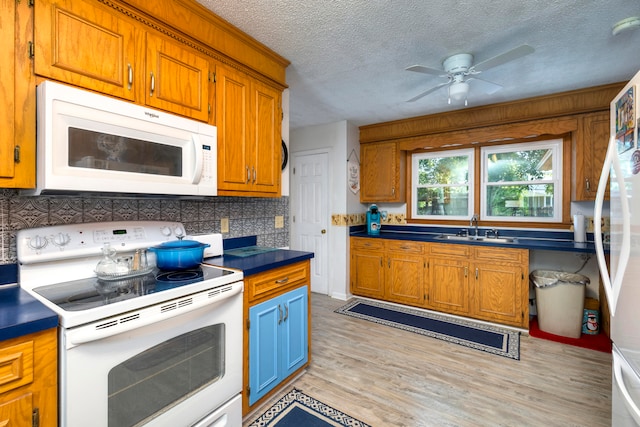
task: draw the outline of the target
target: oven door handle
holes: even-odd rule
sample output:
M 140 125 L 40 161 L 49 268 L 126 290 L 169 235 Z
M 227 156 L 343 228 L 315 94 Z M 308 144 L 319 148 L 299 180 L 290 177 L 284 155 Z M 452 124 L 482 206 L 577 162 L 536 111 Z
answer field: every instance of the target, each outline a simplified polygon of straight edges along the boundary
M 243 282 L 242 281 L 207 290 L 152 306 L 129 312 L 67 330 L 65 345 L 67 349 L 86 343 L 110 337 L 169 319 L 222 301 L 242 293 L 243 289 Z

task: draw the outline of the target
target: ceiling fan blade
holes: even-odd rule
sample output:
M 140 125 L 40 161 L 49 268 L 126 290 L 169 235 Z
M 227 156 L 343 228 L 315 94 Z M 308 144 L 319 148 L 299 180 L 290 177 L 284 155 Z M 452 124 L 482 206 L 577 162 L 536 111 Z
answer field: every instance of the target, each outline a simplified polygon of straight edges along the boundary
M 441 88 L 449 85 L 449 82 L 446 82 L 433 87 L 426 91 L 421 93 L 418 95 L 412 98 L 405 102 L 413 102 Z
M 522 45 L 518 47 L 499 55 L 481 62 L 471 67 L 472 70 L 476 72 L 481 72 L 505 63 L 519 58 L 525 56 L 534 52 L 534 48 L 528 45 Z
M 486 80 L 475 77 L 470 77 L 465 81 L 469 82 L 473 81 L 473 86 L 477 88 L 487 94 L 492 94 L 503 88 L 503 86 Z
M 441 69 L 437 69 L 419 65 L 414 65 L 409 67 L 408 67 L 404 70 L 417 72 L 439 76 L 446 76 L 446 72 L 445 71 Z

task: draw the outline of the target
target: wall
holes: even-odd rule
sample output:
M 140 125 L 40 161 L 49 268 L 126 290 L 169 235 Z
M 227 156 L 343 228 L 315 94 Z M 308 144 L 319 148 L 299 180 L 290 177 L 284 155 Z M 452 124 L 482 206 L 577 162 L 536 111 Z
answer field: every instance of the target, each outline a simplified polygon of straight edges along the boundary
M 228 197 L 211 197 L 200 200 L 185 200 L 174 198 L 103 198 L 48 196 L 28 197 L 19 196 L 16 190 L 2 189 L 0 195 L 0 264 L 11 264 L 16 262 L 16 231 L 21 229 L 62 224 L 111 221 L 162 220 L 182 222 L 188 234 L 220 233 L 220 218 L 229 218 L 229 233 L 224 233 L 223 238 L 239 237 L 257 235 L 258 245 L 273 247 L 287 247 L 289 243 L 289 197 L 275 199 Z M 275 229 L 275 215 L 285 216 L 285 228 Z

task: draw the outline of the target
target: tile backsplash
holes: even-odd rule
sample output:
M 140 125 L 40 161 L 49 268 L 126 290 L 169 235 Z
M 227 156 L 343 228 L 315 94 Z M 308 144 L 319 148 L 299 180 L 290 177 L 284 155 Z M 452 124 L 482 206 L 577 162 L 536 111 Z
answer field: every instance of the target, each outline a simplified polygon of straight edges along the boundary
M 231 238 L 256 235 L 259 246 L 282 247 L 289 246 L 289 197 L 277 198 L 211 197 L 197 200 L 170 198 L 116 198 L 80 196 L 20 196 L 16 190 L 2 189 L 0 193 L 0 264 L 16 263 L 16 232 L 20 229 L 63 224 L 111 221 L 162 220 L 182 222 L 188 234 L 221 233 L 221 218 L 229 218 L 229 232 L 223 234 L 223 238 Z M 284 228 L 275 229 L 274 216 L 284 216 Z

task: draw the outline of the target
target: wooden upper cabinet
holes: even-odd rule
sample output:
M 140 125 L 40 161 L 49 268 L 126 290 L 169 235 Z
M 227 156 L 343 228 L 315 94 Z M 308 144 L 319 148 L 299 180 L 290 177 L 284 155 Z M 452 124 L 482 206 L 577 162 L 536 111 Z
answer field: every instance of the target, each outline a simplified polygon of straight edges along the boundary
M 237 190 L 241 191 L 246 189 L 251 178 L 250 159 L 248 151 L 250 143 L 249 128 L 250 119 L 249 115 L 250 81 L 246 74 L 226 66 L 216 65 L 216 118 L 215 123 L 217 128 L 218 146 L 218 190 Z
M 196 50 L 156 34 L 146 32 L 146 67 L 144 96 L 146 105 L 203 121 L 208 121 L 209 117 L 209 60 L 206 56 L 198 54 Z
M 1 132 L 0 137 L 0 188 L 34 188 L 36 179 L 35 166 L 36 143 L 35 138 L 36 125 L 35 116 L 35 78 L 33 74 L 31 60 L 28 55 L 29 45 L 33 40 L 33 8 L 26 2 L 5 1 L 0 5 L 0 25 L 3 35 L 0 44 L 3 53 L 0 59 L 0 103 L 3 107 L 3 113 L 0 119 Z
M 405 178 L 404 174 L 405 166 L 405 159 L 398 150 L 396 142 L 385 142 L 381 143 L 361 144 L 361 182 L 360 201 L 376 203 L 379 202 L 404 202 L 405 198 Z
M 244 73 L 219 63 L 216 67 L 216 124 L 218 131 L 218 195 L 259 196 L 279 197 L 280 193 L 281 173 L 280 167 L 281 115 L 281 92 L 260 83 Z
M 88 2 L 80 0 L 62 0 L 54 2 L 39 2 L 35 8 L 35 71 L 38 75 L 135 102 L 135 74 L 137 70 L 136 58 L 142 55 L 137 55 L 136 30 L 134 23 L 114 11 L 95 2 Z
M 281 191 L 281 124 L 282 120 L 281 105 L 281 91 L 254 81 L 252 85 L 253 124 L 252 128 L 253 134 L 253 163 L 255 164 L 256 172 L 253 184 L 255 190 L 264 193 L 271 193 L 279 196 Z
M 608 146 L 610 133 L 610 116 L 609 111 L 604 111 L 583 116 L 575 140 L 575 178 L 573 200 L 582 201 L 586 201 L 595 200 L 598 185 Z M 609 200 L 609 188 L 607 184 L 605 195 L 605 200 Z

